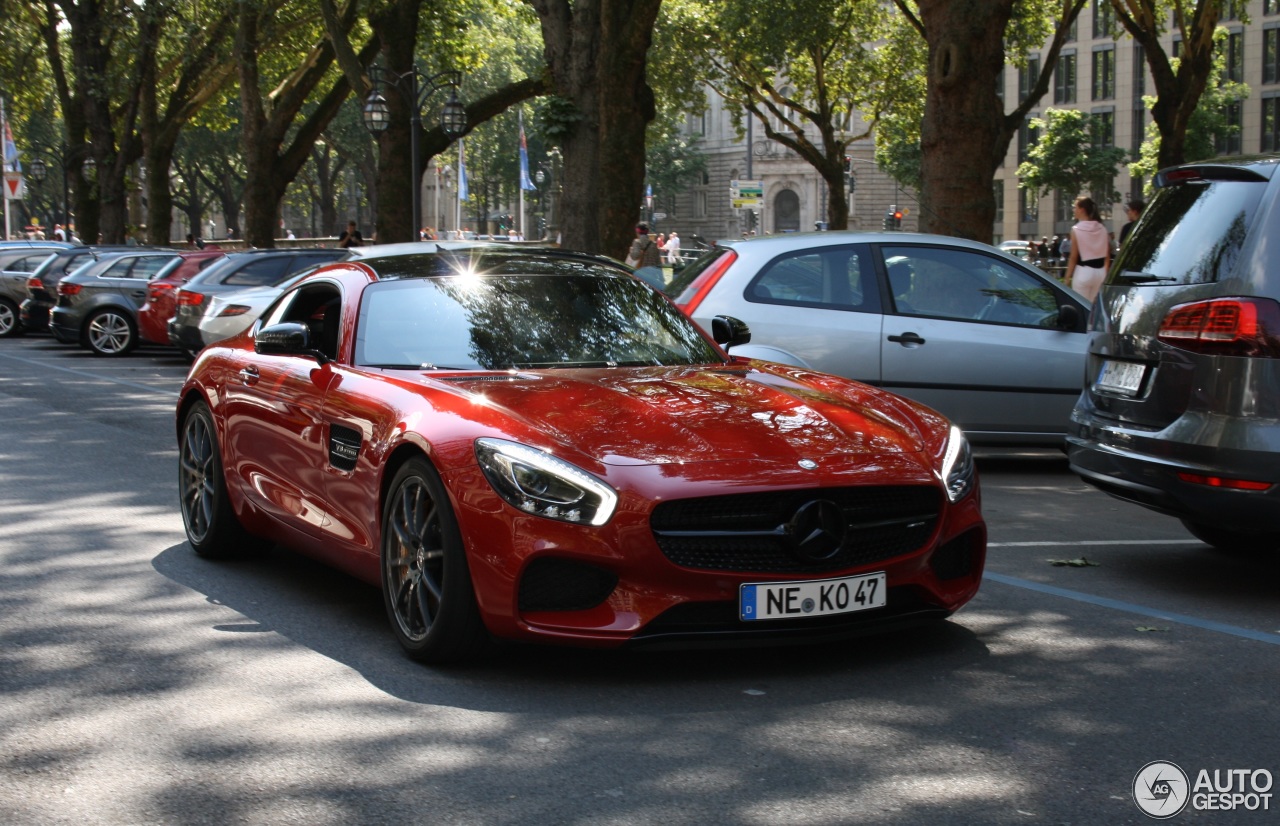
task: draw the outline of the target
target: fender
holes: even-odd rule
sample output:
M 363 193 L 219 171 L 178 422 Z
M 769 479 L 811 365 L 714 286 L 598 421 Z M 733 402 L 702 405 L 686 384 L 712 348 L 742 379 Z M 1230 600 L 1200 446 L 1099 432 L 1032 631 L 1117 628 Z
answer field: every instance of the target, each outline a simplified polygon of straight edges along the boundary
M 733 347 L 730 352 L 732 356 L 773 362 L 806 369 L 813 369 L 806 361 L 797 355 L 783 349 L 769 345 L 748 343 Z

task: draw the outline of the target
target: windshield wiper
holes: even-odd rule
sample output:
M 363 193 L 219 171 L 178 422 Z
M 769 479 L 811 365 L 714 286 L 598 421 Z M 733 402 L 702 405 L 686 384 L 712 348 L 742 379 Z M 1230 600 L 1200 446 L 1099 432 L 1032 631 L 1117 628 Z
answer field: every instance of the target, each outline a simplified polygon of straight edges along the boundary
M 1136 271 L 1125 270 L 1120 273 L 1120 277 L 1128 281 L 1136 283 L 1173 283 L 1179 280 L 1176 277 L 1168 276 L 1161 276 L 1151 273 Z

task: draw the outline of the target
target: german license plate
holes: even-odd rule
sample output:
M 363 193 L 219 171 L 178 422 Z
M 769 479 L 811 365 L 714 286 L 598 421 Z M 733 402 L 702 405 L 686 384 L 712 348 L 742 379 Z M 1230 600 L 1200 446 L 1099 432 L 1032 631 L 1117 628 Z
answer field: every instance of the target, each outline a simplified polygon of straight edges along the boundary
M 791 619 L 849 613 L 886 606 L 886 576 L 884 571 L 867 575 L 819 580 L 744 584 L 740 586 L 740 618 L 745 621 Z
M 1109 360 L 1105 360 L 1095 385 L 1096 390 L 1130 396 L 1136 395 L 1141 386 L 1145 370 L 1145 365 L 1139 363 Z

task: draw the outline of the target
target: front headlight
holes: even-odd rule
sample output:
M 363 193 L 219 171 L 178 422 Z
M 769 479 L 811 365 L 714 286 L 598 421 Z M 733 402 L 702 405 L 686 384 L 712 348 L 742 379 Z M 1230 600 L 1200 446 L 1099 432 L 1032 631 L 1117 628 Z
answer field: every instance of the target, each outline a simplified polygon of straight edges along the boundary
M 617 503 L 616 492 L 601 480 L 550 454 L 521 444 L 499 439 L 481 438 L 476 441 L 475 449 L 479 465 L 495 491 L 516 508 L 535 515 L 566 522 L 603 525 L 610 519 Z
M 977 475 L 970 447 L 961 429 L 952 425 L 941 469 L 941 476 L 945 485 L 949 501 L 954 503 L 966 496 L 973 487 Z

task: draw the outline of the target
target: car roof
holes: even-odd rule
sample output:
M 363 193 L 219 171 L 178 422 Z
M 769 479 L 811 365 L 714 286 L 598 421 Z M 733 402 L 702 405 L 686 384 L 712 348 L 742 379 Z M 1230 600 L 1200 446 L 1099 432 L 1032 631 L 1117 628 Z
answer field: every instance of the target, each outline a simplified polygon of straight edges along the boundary
M 607 256 L 580 252 L 551 246 L 545 246 L 475 243 L 460 243 L 432 252 L 383 256 L 364 259 L 360 262 L 372 268 L 378 275 L 379 280 L 390 280 L 402 278 L 426 278 L 456 274 L 458 270 L 441 262 L 464 260 L 470 264 L 477 264 L 482 267 L 499 265 L 504 272 L 515 272 L 521 261 L 546 261 L 551 260 L 603 266 L 623 276 L 631 272 L 626 266 Z
M 728 239 L 718 242 L 718 246 L 764 254 L 806 247 L 831 246 L 854 243 L 901 244 L 927 244 L 956 246 L 991 252 L 1005 252 L 989 244 L 958 237 L 927 233 L 894 231 L 862 230 L 832 230 L 759 236 L 748 239 Z

